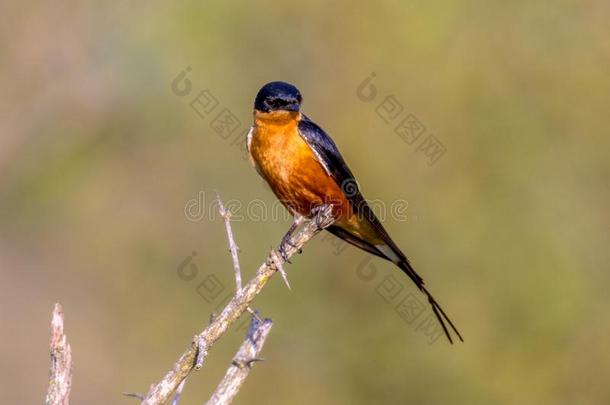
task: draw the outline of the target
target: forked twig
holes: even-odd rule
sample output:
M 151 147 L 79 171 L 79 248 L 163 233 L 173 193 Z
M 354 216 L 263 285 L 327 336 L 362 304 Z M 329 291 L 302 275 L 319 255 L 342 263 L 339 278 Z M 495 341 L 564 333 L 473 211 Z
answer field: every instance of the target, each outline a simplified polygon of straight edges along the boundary
M 239 248 L 235 242 L 230 222 L 231 212 L 226 210 L 222 201 L 219 195 L 217 193 L 217 198 L 219 205 L 219 214 L 223 217 L 225 225 L 229 246 L 234 268 L 236 285 L 236 290 L 238 294 L 242 288 L 242 283 L 241 272 L 238 254 Z
M 315 217 L 306 221 L 304 225 L 297 235 L 292 237 L 289 245 L 284 247 L 284 257 L 276 258 L 273 250 L 269 253 L 267 259 L 259 268 L 254 277 L 235 294 L 223 310 L 200 334 L 196 335 L 191 344 L 183 353 L 173 366 L 159 382 L 154 384 L 142 402 L 146 405 L 160 405 L 166 403 L 182 382 L 196 366 L 201 366 L 210 348 L 247 309 L 256 296 L 260 293 L 270 278 L 278 271 L 282 264 L 298 251 L 310 240 L 323 229 L 333 224 L 332 210 L 329 205 L 322 209 L 318 210 Z
M 271 320 L 267 318 L 263 320 L 254 315 L 244 341 L 234 357 L 225 375 L 217 387 L 214 393 L 205 405 L 219 405 L 228 404 L 232 401 L 247 378 L 254 363 L 263 360 L 259 357 L 263 346 L 273 324 Z

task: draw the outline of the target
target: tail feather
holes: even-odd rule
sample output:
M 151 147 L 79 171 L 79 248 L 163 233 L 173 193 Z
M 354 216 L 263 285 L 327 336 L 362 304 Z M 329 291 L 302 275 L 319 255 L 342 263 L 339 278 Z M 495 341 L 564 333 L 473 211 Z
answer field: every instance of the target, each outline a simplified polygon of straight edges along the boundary
M 431 294 L 424 286 L 423 280 L 415 271 L 406 258 L 406 259 L 396 263 L 399 268 L 405 272 L 422 292 L 426 295 L 434 313 L 450 343 L 453 344 L 453 340 L 446 324 L 446 322 L 457 336 L 463 343 L 463 339 L 460 333 L 441 307 Z
M 438 303 L 431 294 L 424 286 L 424 282 L 421 276 L 412 267 L 407 258 L 386 233 L 380 225 L 378 231 L 381 236 L 385 240 L 385 244 L 377 245 L 372 244 L 357 236 L 352 234 L 338 226 L 333 225 L 326 229 L 336 236 L 370 253 L 395 263 L 400 269 L 404 271 L 407 275 L 415 284 L 427 297 L 429 303 L 449 342 L 453 345 L 453 340 L 447 324 L 463 343 L 463 338 L 453 323 Z

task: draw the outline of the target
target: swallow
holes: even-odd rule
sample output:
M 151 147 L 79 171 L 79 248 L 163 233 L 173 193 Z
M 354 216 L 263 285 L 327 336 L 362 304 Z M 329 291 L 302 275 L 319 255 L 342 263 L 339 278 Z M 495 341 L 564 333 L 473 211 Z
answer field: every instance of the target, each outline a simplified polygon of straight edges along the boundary
M 334 221 L 326 230 L 347 242 L 369 253 L 392 262 L 406 274 L 426 297 L 449 342 L 453 343 L 449 328 L 463 341 L 462 336 L 441 307 L 426 288 L 423 280 L 414 269 L 406 256 L 393 241 L 364 198 L 352 172 L 329 135 L 301 111 L 302 97 L 300 91 L 294 86 L 286 82 L 276 81 L 264 85 L 259 91 L 254 101 L 253 124 L 247 136 L 247 146 L 251 162 L 257 171 L 266 181 L 280 202 L 296 217 L 312 218 L 321 207 L 330 205 Z

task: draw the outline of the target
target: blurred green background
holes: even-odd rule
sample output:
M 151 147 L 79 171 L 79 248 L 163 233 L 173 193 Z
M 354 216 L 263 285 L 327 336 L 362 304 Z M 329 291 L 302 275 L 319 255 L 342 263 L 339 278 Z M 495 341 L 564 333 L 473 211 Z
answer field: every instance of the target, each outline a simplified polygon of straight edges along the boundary
M 168 369 L 220 302 L 203 298 L 197 287 L 213 274 L 227 293 L 234 287 L 223 224 L 218 218 L 186 218 L 185 207 L 202 192 L 208 211 L 215 192 L 242 203 L 243 220 L 233 222 L 245 278 L 249 278 L 290 222 L 248 218 L 243 208 L 254 199 L 273 205 L 274 198 L 232 140 L 250 126 L 253 98 L 262 84 L 277 79 L 295 83 L 304 95 L 304 111 L 333 136 L 369 199 L 408 201 L 406 222 L 387 217 L 385 224 L 465 336 L 466 343 L 450 346 L 442 337 L 432 344 L 415 321 L 407 323 L 379 293 L 382 280 L 394 275 L 415 298 L 422 298 L 406 278 L 390 265 L 348 246 L 338 255 L 332 238 L 316 238 L 288 268 L 292 293 L 275 277 L 254 305 L 276 322 L 262 356 L 235 403 L 242 404 L 593 404 L 610 403 L 609 297 L 610 159 L 608 116 L 610 109 L 610 3 L 602 1 L 322 2 L 277 3 L 199 2 L 8 2 L 0 6 L 0 112 L 0 397 L 1 403 L 40 404 L 47 387 L 49 323 L 54 301 L 63 303 L 74 359 L 73 404 L 135 403 L 120 392 L 144 391 Z M 415 145 L 406 144 L 376 113 L 377 105 L 390 94 L 421 122 L 447 149 L 434 166 Z M 181 404 L 202 404 L 214 389 L 244 334 L 233 330 L 214 347 L 203 370 L 191 375 Z M 223 107 L 240 119 L 235 133 L 223 140 L 210 125 Z M 189 104 L 205 88 L 219 101 L 214 113 L 201 119 Z M 361 102 L 355 90 L 373 72 L 378 96 L 373 102 Z M 188 67 L 192 93 L 181 97 L 172 90 L 172 81 Z M 194 252 L 195 280 L 181 279 L 177 267 Z M 378 272 L 370 282 L 358 275 L 359 265 Z

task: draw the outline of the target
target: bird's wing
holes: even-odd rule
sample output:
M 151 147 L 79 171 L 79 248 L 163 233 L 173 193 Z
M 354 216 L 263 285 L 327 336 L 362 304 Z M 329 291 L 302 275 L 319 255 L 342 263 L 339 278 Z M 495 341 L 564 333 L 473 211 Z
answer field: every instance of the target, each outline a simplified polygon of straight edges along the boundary
M 327 173 L 331 176 L 340 184 L 344 181 L 353 181 L 353 175 L 340 153 L 337 147 L 329 135 L 306 116 L 303 113 L 298 125 L 299 133 L 313 151 L 316 157 Z
M 311 148 L 318 161 L 326 171 L 328 175 L 332 177 L 348 199 L 352 208 L 357 215 L 370 223 L 381 238 L 385 241 L 387 246 L 374 246 L 366 241 L 360 240 L 356 241 L 348 239 L 347 232 L 328 228 L 332 233 L 340 237 L 345 238 L 351 243 L 368 251 L 396 263 L 408 260 L 392 240 L 362 195 L 353 174 L 345 162 L 337 147 L 328 134 L 307 117 L 303 115 L 298 127 L 301 136 Z

